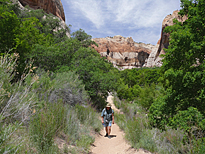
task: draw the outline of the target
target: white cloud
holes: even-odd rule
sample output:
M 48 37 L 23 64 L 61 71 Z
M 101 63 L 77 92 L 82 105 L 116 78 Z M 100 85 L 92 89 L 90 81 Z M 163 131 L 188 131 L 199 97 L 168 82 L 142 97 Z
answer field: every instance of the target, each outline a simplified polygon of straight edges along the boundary
M 133 36 L 138 34 L 143 35 L 143 38 L 145 38 L 145 31 L 148 30 L 151 32 L 146 32 L 151 35 L 149 41 L 152 37 L 153 41 L 151 43 L 158 41 L 153 39 L 155 39 L 157 34 L 155 30 L 161 28 L 162 22 L 166 15 L 171 14 L 175 10 L 180 8 L 180 0 L 170 0 L 172 1 L 164 0 L 154 0 L 156 1 L 150 0 L 62 0 L 62 3 L 67 3 L 67 6 L 69 6 L 69 10 L 65 9 L 65 12 L 69 12 L 70 16 L 66 16 L 68 22 L 72 22 L 68 24 L 81 25 L 78 28 L 86 29 L 92 33 L 93 37 L 99 36 L 101 34 L 102 37 L 107 36 L 110 34 L 118 34 L 122 33 L 133 34 Z M 85 18 L 87 22 L 85 24 Z M 139 30 L 143 28 L 143 31 Z M 160 38 L 160 31 L 159 34 Z
M 103 12 L 101 10 L 101 3 L 100 1 L 92 0 L 70 0 L 68 1 L 72 7 L 75 11 L 80 13 L 81 11 L 81 15 L 84 16 L 92 22 L 96 27 L 96 28 L 100 28 L 103 24 L 104 26 Z

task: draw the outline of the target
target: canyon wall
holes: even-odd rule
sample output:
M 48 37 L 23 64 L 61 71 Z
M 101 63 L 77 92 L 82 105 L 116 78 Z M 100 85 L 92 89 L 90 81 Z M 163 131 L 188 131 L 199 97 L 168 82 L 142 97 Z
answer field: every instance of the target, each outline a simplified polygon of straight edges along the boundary
M 171 14 L 166 16 L 162 23 L 161 37 L 158 42 L 157 44 L 159 44 L 159 47 L 157 51 L 152 51 L 154 52 L 150 54 L 152 55 L 148 58 L 146 65 L 145 63 L 144 67 L 148 67 L 161 66 L 162 64 L 162 58 L 160 56 L 161 54 L 165 54 L 164 48 L 167 49 L 169 45 L 169 39 L 170 35 L 169 33 L 165 33 L 164 30 L 167 26 L 171 26 L 175 23 L 173 23 L 173 19 L 177 19 L 179 22 L 183 22 L 188 19 L 187 16 L 184 16 L 182 17 L 179 15 L 178 14 L 179 11 L 177 10 L 175 11 Z
M 135 43 L 131 37 L 126 38 L 119 35 L 113 37 L 99 38 L 92 39 L 98 44 L 98 48 L 97 46 L 93 46 L 101 56 L 106 57 L 108 61 L 110 61 L 115 66 L 121 69 L 141 68 L 142 67 L 161 67 L 162 65 L 162 59 L 160 56 L 161 54 L 165 54 L 164 48 L 168 49 L 169 43 L 169 39 L 170 35 L 169 33 L 165 33 L 164 30 L 167 26 L 170 26 L 174 24 L 172 19 L 176 19 L 180 22 L 185 22 L 183 21 L 187 20 L 187 16 L 181 17 L 178 13 L 178 9 L 171 14 L 165 17 L 165 18 L 162 23 L 162 26 L 161 37 L 157 44 L 157 45 L 146 44 L 142 43 Z
M 152 51 L 154 51 L 158 49 L 158 46 L 155 46 L 150 44 L 138 43 L 134 42 L 132 38 L 130 37 L 128 37 L 126 38 L 119 35 L 112 37 L 101 38 L 97 38 L 93 39 L 98 45 L 98 47 L 94 45 L 93 46 L 101 56 L 106 57 L 108 61 L 110 61 L 116 67 L 123 70 L 123 69 L 140 68 L 145 64 Z

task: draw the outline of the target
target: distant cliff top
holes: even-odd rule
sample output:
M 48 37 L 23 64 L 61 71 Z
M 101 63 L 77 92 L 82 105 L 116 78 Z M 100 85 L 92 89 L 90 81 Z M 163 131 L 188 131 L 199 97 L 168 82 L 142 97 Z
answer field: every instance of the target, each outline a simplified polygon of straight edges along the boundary
M 65 16 L 63 6 L 61 2 L 61 0 L 19 0 L 20 3 L 24 6 L 28 5 L 30 7 L 34 9 L 42 9 L 46 12 L 48 13 L 52 13 L 54 15 L 58 17 L 62 20 L 65 21 Z

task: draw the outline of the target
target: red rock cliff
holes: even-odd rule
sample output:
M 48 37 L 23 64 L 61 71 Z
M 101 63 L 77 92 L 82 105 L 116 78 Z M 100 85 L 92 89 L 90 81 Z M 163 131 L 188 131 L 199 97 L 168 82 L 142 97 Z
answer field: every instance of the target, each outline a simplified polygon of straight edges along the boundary
M 61 2 L 61 0 L 19 0 L 20 3 L 24 6 L 28 5 L 30 7 L 34 9 L 43 9 L 45 12 L 55 14 L 53 15 L 57 16 L 64 21 L 65 21 L 65 16 L 63 6 Z

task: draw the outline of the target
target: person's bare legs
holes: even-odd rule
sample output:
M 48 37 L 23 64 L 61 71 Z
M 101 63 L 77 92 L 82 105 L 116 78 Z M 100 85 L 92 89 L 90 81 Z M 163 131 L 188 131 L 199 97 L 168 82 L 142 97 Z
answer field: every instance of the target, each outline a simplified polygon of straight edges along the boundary
M 110 136 L 111 130 L 111 126 L 108 126 L 108 136 Z
M 106 133 L 107 135 L 108 133 L 108 127 L 105 127 Z

